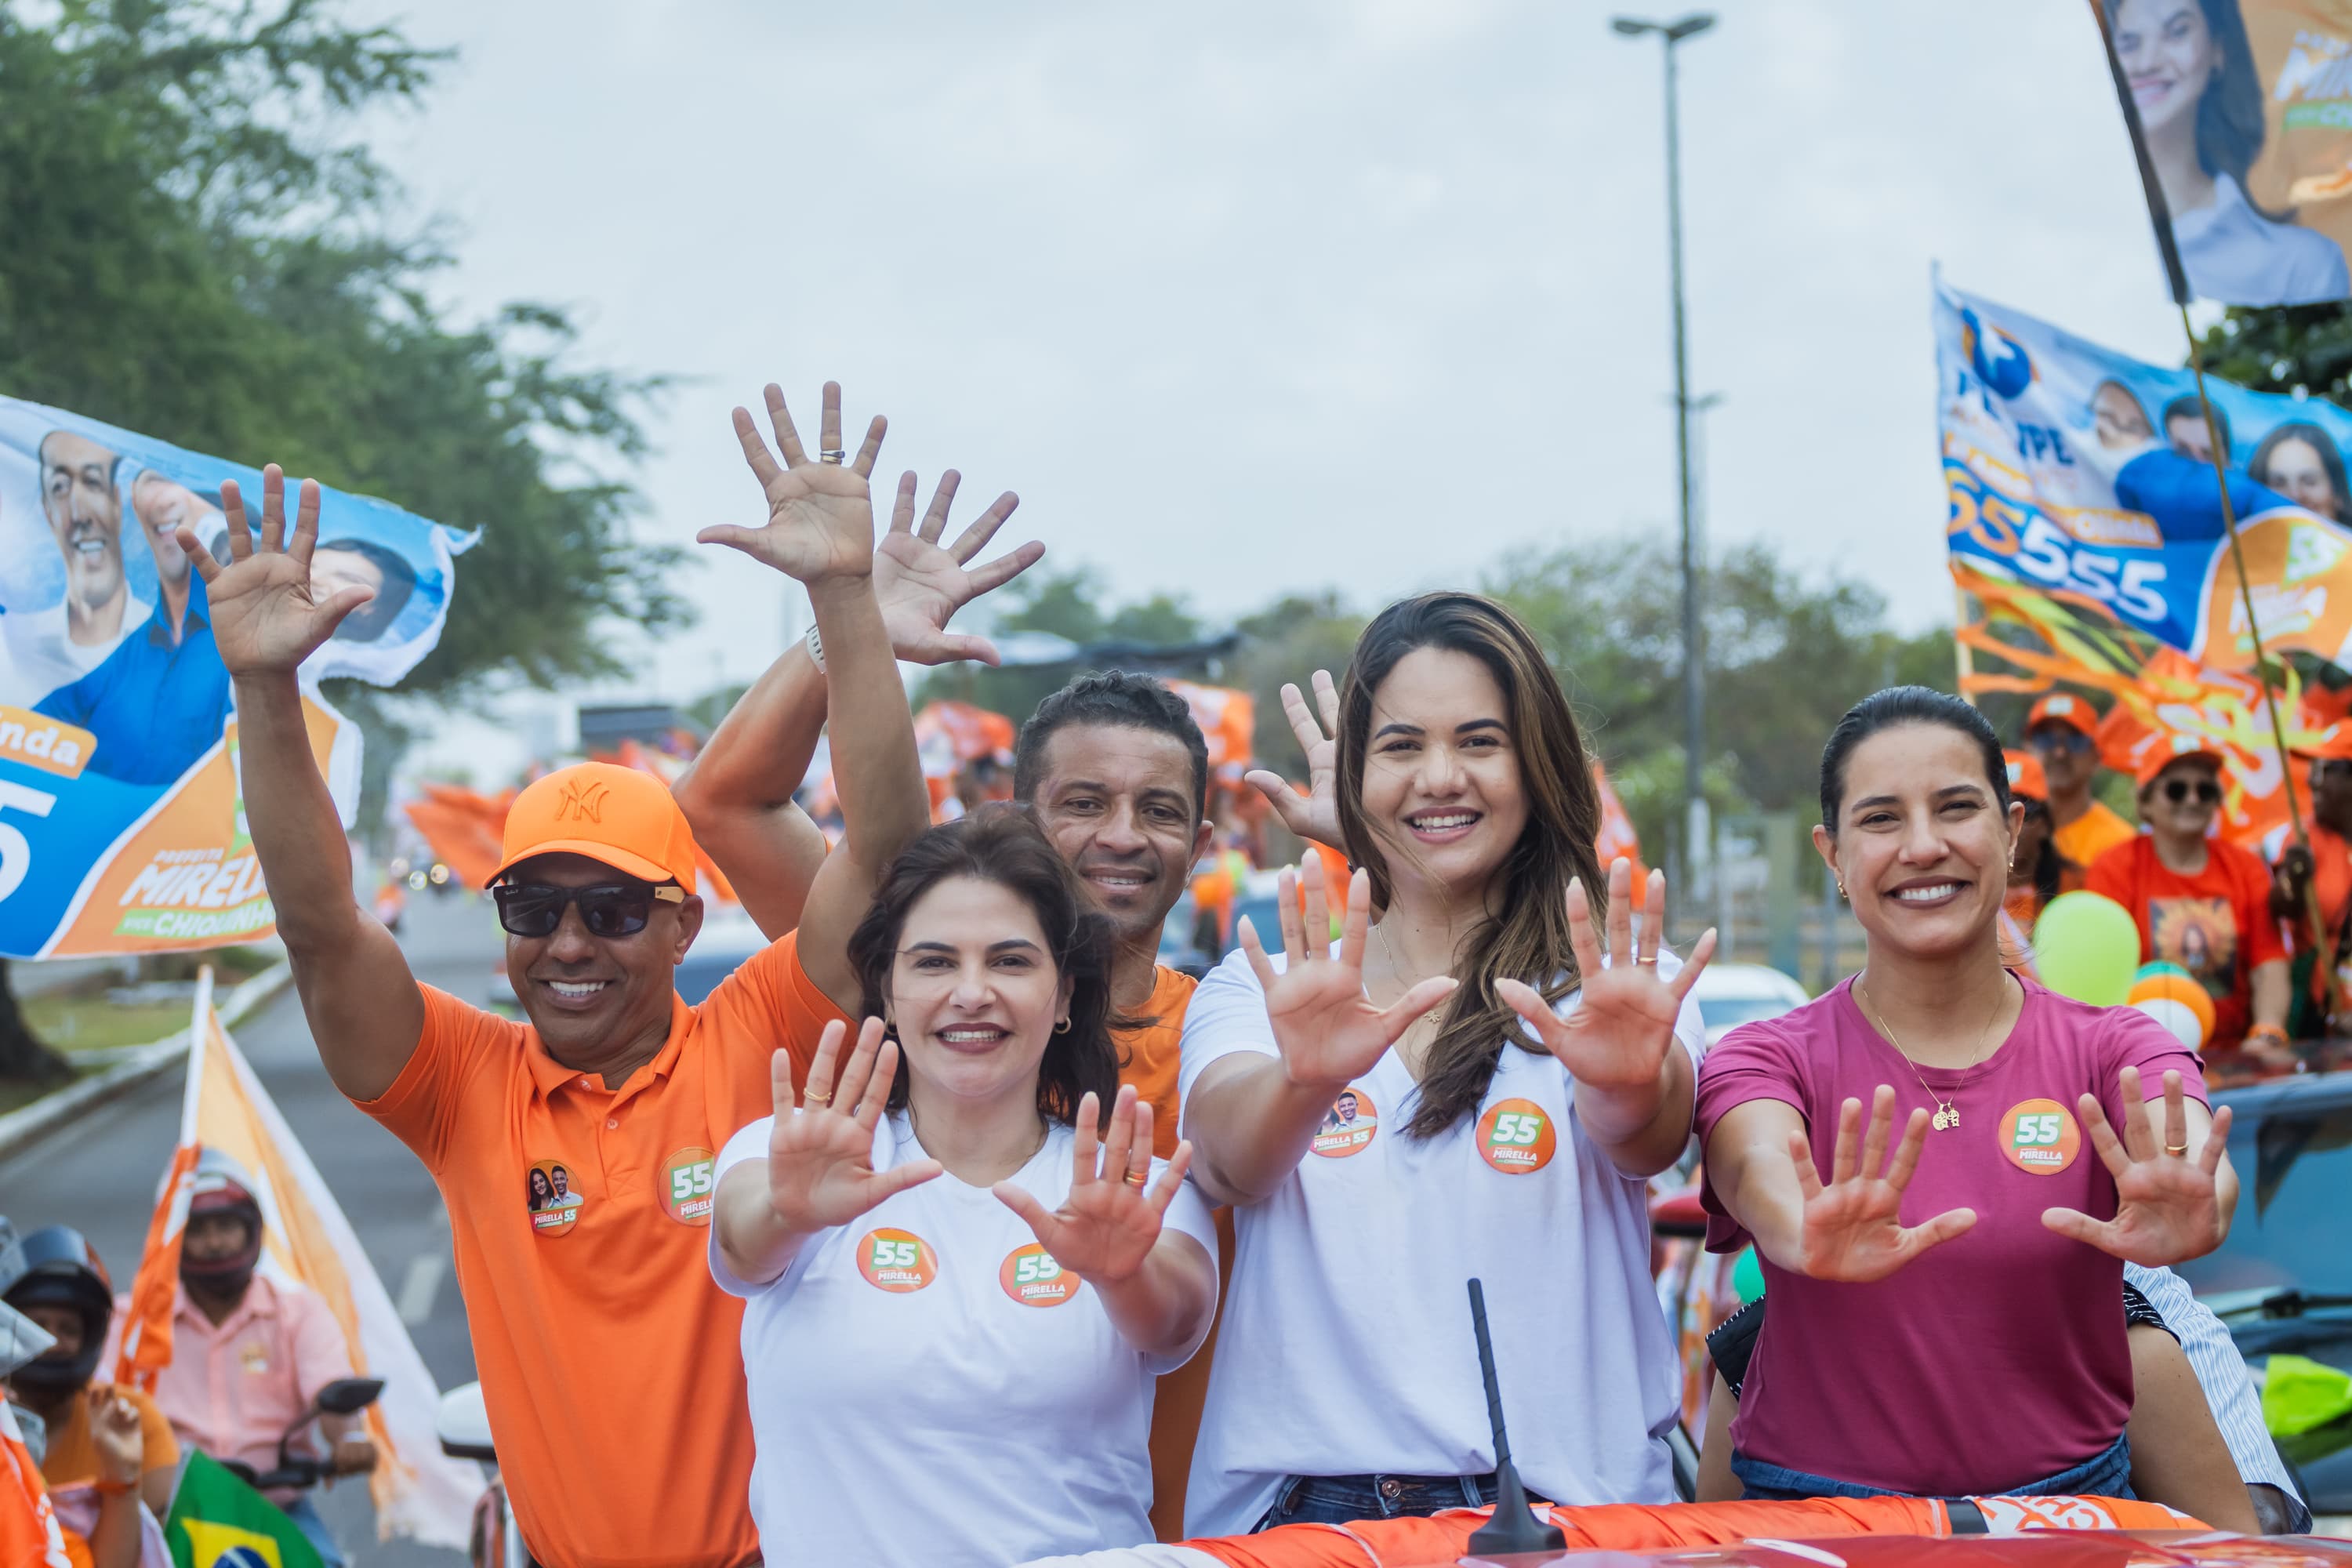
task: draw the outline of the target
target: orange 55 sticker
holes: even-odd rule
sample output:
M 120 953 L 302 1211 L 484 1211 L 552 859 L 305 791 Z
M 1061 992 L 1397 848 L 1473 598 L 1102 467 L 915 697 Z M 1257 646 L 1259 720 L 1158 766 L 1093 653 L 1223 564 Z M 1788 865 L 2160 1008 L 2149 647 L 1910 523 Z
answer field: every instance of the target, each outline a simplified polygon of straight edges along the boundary
M 1557 1140 L 1551 1118 L 1536 1103 L 1519 1098 L 1496 1102 L 1482 1118 L 1477 1128 L 1477 1148 L 1482 1158 L 1493 1168 L 1507 1174 L 1529 1173 L 1545 1167 L 1555 1153 Z
M 2032 1099 L 2014 1106 L 2000 1119 L 1998 1134 L 2004 1155 L 2019 1168 L 2038 1174 L 2055 1174 L 2066 1169 L 2079 1154 L 2083 1139 L 2074 1116 L 2056 1100 Z
M 937 1256 L 929 1244 L 911 1233 L 895 1228 L 879 1228 L 866 1235 L 857 1244 L 856 1262 L 861 1274 L 871 1285 L 890 1293 L 908 1293 L 922 1289 L 936 1279 L 939 1269 Z

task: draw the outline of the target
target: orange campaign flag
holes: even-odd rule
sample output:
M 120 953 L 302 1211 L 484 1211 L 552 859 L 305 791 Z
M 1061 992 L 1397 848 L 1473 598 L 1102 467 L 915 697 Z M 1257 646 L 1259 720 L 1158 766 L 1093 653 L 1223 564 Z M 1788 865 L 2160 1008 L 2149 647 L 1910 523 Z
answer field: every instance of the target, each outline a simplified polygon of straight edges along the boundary
M 1601 822 L 1595 841 L 1596 857 L 1604 875 L 1616 858 L 1624 858 L 1632 864 L 1632 905 L 1636 910 L 1644 908 L 1648 873 L 1642 860 L 1637 833 L 1598 759 L 1591 766 L 1601 805 Z
M 199 1154 L 197 1116 L 201 1075 L 192 1068 L 184 1091 L 179 1139 L 152 1218 L 124 1315 L 114 1381 L 152 1394 L 173 1354 L 173 1325 L 177 1292 L 181 1250 Z M 192 1037 L 199 1040 L 212 1012 L 213 974 L 209 964 L 200 968 L 191 1025 Z
M 0 1400 L 0 1563 L 8 1568 L 74 1568 L 37 1466 L 33 1463 L 9 1405 Z
M 1231 787 L 1238 787 L 1254 753 L 1255 700 L 1251 693 L 1233 689 L 1204 686 L 1179 679 L 1167 680 L 1168 689 L 1185 700 L 1206 742 L 1208 764 L 1213 776 Z

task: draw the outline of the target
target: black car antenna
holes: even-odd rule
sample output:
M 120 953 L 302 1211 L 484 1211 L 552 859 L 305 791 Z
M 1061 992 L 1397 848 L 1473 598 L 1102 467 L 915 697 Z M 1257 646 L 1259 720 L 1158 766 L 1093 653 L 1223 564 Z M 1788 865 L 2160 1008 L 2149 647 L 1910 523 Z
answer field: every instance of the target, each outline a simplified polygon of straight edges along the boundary
M 1483 1557 L 1565 1550 L 1565 1534 L 1556 1526 L 1536 1519 L 1512 1460 L 1507 1433 L 1481 1280 L 1475 1278 L 1468 1280 L 1468 1293 L 1484 1386 L 1496 1452 L 1496 1499 L 1492 1517 L 1466 1542 L 1469 1554 Z

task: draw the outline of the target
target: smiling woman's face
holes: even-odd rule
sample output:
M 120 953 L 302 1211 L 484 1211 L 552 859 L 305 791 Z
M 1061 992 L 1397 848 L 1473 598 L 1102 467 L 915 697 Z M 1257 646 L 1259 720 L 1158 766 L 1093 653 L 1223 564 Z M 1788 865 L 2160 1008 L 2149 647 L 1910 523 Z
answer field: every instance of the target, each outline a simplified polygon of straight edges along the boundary
M 2113 33 L 2117 57 L 2125 69 L 2144 129 L 2151 132 L 2194 113 L 2199 101 L 2222 62 L 2221 53 L 2207 26 L 2200 0 L 2120 0 L 2114 9 Z
M 1892 726 L 1864 740 L 1847 758 L 1837 834 L 1816 828 L 1815 844 L 1835 868 L 1874 952 L 1886 948 L 1921 959 L 1955 953 L 1983 939 L 1997 919 L 2007 884 L 2016 826 L 2001 812 L 1980 751 L 1973 739 L 1943 724 L 1920 722 Z

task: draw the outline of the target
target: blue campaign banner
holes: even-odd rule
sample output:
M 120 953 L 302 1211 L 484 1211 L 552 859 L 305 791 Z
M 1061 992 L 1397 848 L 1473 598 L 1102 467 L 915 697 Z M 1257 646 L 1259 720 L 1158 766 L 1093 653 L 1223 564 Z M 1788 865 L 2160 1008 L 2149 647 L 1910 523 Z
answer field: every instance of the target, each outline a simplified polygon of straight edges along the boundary
M 1949 505 L 1947 542 L 1954 569 L 2067 599 L 2217 668 L 2245 669 L 2255 656 L 2242 589 L 2224 533 L 2221 489 L 2210 464 L 2217 435 L 2264 648 L 2303 650 L 2352 664 L 2352 485 L 2346 477 L 2352 415 L 2319 400 L 2252 392 L 2208 376 L 2218 431 L 2208 431 L 2190 372 L 2138 362 L 2005 307 L 1948 288 L 1937 279 L 1934 304 L 1942 458 Z
M 265 933 L 274 922 L 243 832 L 229 679 L 214 647 L 203 583 L 175 537 L 183 526 L 219 559 L 228 554 L 220 488 L 233 478 L 257 506 L 259 471 L 40 405 L 0 396 L 0 954 L 11 956 L 209 946 Z M 433 647 L 446 621 L 454 584 L 453 561 L 475 538 L 374 499 L 325 490 L 311 577 L 321 593 L 357 584 L 374 595 L 302 668 L 306 690 L 329 676 L 394 684 Z M 346 812 L 355 798 L 357 733 L 313 698 L 313 736 Z

